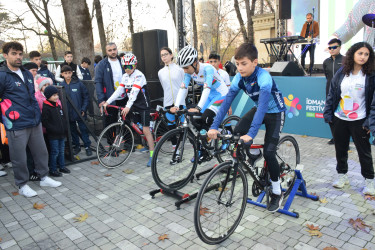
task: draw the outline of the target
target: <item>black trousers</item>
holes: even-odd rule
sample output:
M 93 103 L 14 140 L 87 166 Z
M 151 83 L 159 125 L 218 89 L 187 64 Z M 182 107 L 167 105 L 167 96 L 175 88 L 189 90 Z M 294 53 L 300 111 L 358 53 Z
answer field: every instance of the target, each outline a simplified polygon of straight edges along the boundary
M 310 55 L 310 64 L 309 71 L 310 73 L 313 68 L 314 64 L 314 60 L 315 44 L 311 45 L 311 44 L 306 45 L 302 45 L 302 53 L 307 45 L 306 51 L 301 55 L 301 64 L 304 69 L 305 67 L 305 58 L 308 51 Z
M 263 154 L 268 166 L 270 175 L 272 181 L 278 181 L 280 174 L 280 170 L 278 162 L 276 158 L 276 153 L 277 145 L 279 141 L 281 131 L 283 127 L 285 119 L 284 112 L 280 113 L 266 113 L 263 122 L 265 125 L 266 131 L 264 141 L 264 150 Z M 244 115 L 236 126 L 234 130 L 234 134 L 238 134 L 243 135 L 247 134 L 249 130 L 255 113 L 258 108 L 254 107 L 248 112 Z
M 362 125 L 365 119 L 358 120 L 354 121 L 346 121 L 338 118 L 334 115 L 333 124 L 333 137 L 335 141 L 335 147 L 336 153 L 337 165 L 336 169 L 339 174 L 346 174 L 348 171 L 348 148 L 350 140 L 350 136 L 352 136 L 353 141 L 357 150 L 361 167 L 361 173 L 364 178 L 369 179 L 374 179 L 374 170 L 372 157 L 371 152 L 371 146 L 369 142 L 370 134 L 367 134 L 367 131 L 363 129 Z

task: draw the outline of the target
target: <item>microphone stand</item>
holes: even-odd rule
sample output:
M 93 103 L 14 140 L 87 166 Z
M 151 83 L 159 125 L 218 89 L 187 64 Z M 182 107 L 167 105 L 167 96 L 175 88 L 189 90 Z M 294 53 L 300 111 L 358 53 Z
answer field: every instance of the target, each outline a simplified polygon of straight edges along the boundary
M 310 48 L 310 64 L 311 62 L 311 57 L 314 57 L 314 54 L 315 50 L 313 49 L 314 30 L 314 18 L 315 6 L 313 9 L 312 24 L 311 23 L 312 27 L 312 32 L 311 36 L 312 36 Z M 312 75 L 312 71 L 313 69 L 311 65 L 310 66 L 310 78 Z

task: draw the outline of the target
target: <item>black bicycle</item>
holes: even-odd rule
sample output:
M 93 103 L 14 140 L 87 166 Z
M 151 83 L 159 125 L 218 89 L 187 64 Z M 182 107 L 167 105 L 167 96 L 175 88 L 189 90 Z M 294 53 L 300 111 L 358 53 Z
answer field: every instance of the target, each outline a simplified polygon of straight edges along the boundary
M 240 136 L 218 134 L 219 138 L 230 143 L 229 150 L 233 159 L 224 162 L 213 169 L 207 177 L 201 187 L 197 197 L 194 213 L 194 223 L 197 234 L 202 241 L 208 244 L 217 244 L 225 240 L 235 231 L 241 220 L 245 210 L 248 196 L 248 181 L 246 175 L 247 172 L 253 180 L 252 193 L 255 197 L 260 195 L 261 191 L 266 191 L 267 204 L 269 200 L 269 195 L 272 189 L 266 160 L 262 168 L 258 168 L 250 164 L 248 159 L 249 147 L 240 141 Z M 285 136 L 280 139 L 277 148 L 276 155 L 280 169 L 280 177 L 282 189 L 284 193 L 284 198 L 288 196 L 292 189 L 296 178 L 295 170 L 300 161 L 300 157 L 299 148 L 296 140 L 291 136 Z M 263 145 L 256 145 L 252 144 L 251 148 L 263 149 Z
M 181 127 L 171 130 L 164 135 L 156 145 L 153 156 L 151 166 L 152 175 L 155 182 L 161 189 L 171 191 L 179 190 L 190 182 L 194 177 L 198 164 L 209 161 L 215 157 L 222 163 L 226 155 L 226 149 L 224 144 L 215 142 L 215 140 L 208 141 L 206 136 L 201 136 L 197 128 L 200 127 L 199 120 L 201 117 L 201 113 L 190 113 L 185 109 L 177 112 L 178 115 L 184 115 L 185 119 Z M 225 124 L 227 129 L 225 131 L 229 130 L 229 124 L 232 124 L 231 119 L 235 127 L 235 121 L 239 121 L 239 117 L 230 116 L 221 124 Z

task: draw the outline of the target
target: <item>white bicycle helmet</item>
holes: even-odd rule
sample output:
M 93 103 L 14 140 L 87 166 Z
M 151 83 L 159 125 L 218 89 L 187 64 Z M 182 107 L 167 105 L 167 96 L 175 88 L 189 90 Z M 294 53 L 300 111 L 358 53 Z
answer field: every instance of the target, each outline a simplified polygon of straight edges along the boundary
M 128 53 L 124 55 L 121 60 L 121 64 L 124 66 L 127 65 L 133 65 L 137 64 L 137 59 L 135 55 L 131 53 Z
M 189 45 L 187 46 L 186 46 L 178 52 L 177 64 L 181 67 L 185 67 L 189 66 L 193 64 L 193 62 L 197 60 L 198 54 L 196 49 Z

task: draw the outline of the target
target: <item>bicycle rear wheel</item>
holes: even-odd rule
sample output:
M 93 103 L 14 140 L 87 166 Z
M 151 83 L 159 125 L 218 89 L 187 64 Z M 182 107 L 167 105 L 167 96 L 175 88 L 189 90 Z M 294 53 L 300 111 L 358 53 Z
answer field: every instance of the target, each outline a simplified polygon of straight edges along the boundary
M 96 150 L 98 159 L 101 164 L 107 168 L 114 168 L 119 166 L 125 162 L 129 157 L 131 155 L 134 144 L 134 138 L 133 133 L 127 125 L 118 122 L 110 125 L 105 128 L 99 136 Z
M 248 187 L 247 179 L 243 170 L 239 166 L 236 176 L 233 170 L 232 162 L 224 162 L 212 170 L 202 185 L 198 194 L 194 212 L 194 223 L 197 234 L 202 241 L 208 244 L 218 244 L 228 238 L 235 230 L 239 224 L 246 208 Z M 233 178 L 237 178 L 232 193 Z M 228 203 L 232 197 L 231 204 Z
M 276 155 L 280 168 L 280 176 L 281 186 L 284 191 L 284 197 L 288 196 L 292 189 L 296 179 L 295 171 L 296 167 L 300 162 L 300 156 L 299 147 L 297 142 L 294 137 L 288 135 L 281 138 L 279 141 L 277 148 Z
M 185 186 L 193 177 L 194 174 L 197 167 L 197 160 L 191 162 L 191 158 L 197 159 L 198 153 L 196 144 L 195 144 L 193 135 L 188 132 L 183 128 L 177 128 L 166 133 L 156 145 L 152 159 L 151 168 L 153 178 L 156 184 L 162 189 L 172 191 L 178 190 Z M 183 141 L 185 133 L 187 133 L 185 141 Z
M 217 139 L 216 141 L 215 139 L 215 147 L 216 157 L 220 164 L 222 161 L 223 163 L 226 158 L 231 158 L 230 152 L 227 150 L 229 145 L 229 142 L 225 140 L 221 139 Z M 240 119 L 240 117 L 233 115 L 231 115 L 224 119 L 220 126 L 221 130 L 221 134 L 233 134 L 234 130 Z

